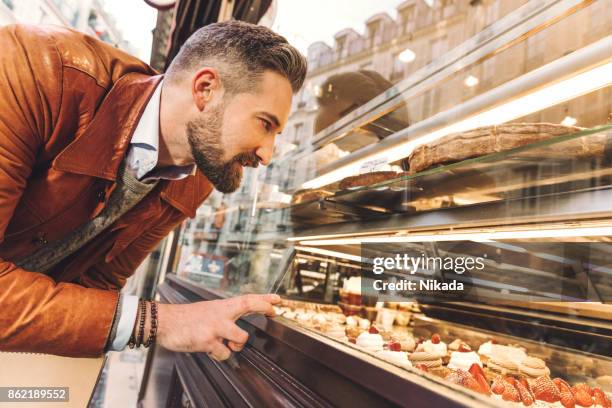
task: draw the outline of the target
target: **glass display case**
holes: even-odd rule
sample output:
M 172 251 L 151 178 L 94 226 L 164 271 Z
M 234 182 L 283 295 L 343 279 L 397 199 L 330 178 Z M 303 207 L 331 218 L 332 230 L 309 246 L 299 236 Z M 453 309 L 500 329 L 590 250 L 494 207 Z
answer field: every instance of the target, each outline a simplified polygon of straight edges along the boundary
M 611 406 L 612 384 L 612 57 L 612 3 L 608 1 L 418 1 L 408 0 L 398 5 L 396 20 L 383 12 L 367 20 L 363 36 L 350 28 L 336 34 L 334 48 L 318 42 L 309 47 L 309 72 L 304 89 L 295 97 L 292 116 L 278 142 L 271 166 L 248 170 L 240 192 L 211 198 L 196 218 L 182 225 L 172 270 L 158 291 L 163 302 L 181 302 L 221 298 L 244 293 L 279 293 L 284 299 L 273 319 L 250 315 L 238 321 L 251 335 L 247 349 L 221 364 L 201 355 L 177 355 L 157 349 L 148 362 L 150 382 L 170 360 L 172 385 L 159 397 L 144 385 L 142 399 L 187 406 Z M 377 259 L 394 259 L 402 253 L 423 263 L 376 271 Z M 444 288 L 431 289 L 426 282 L 434 280 Z M 465 273 L 465 259 L 477 260 Z M 405 290 L 413 284 L 422 290 Z

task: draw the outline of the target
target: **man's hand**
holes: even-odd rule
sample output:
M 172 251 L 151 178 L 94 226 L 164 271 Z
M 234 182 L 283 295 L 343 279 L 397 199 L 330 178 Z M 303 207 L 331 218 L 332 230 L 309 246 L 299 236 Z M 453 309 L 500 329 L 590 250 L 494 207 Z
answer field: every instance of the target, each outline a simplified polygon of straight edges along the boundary
M 266 295 L 247 295 L 221 300 L 205 301 L 189 304 L 158 304 L 158 326 L 157 343 L 170 350 L 181 352 L 205 352 L 210 354 L 212 358 L 220 361 L 229 358 L 232 351 L 241 351 L 248 339 L 248 333 L 236 325 L 235 321 L 242 316 L 253 313 L 261 313 L 271 317 L 275 315 L 272 305 L 280 302 L 280 296 L 272 294 Z

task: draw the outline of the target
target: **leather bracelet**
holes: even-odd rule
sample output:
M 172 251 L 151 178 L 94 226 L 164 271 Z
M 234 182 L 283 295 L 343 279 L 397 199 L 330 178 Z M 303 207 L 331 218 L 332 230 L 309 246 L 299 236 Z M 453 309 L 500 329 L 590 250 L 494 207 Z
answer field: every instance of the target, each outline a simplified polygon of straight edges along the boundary
M 138 335 L 136 345 L 136 347 L 140 347 L 143 344 L 144 340 L 145 325 L 146 317 L 146 301 L 142 300 L 140 300 L 140 304 L 141 314 L 140 318 Z
M 152 344 L 154 343 L 156 336 L 158 324 L 157 311 L 157 304 L 155 301 L 151 301 L 151 325 L 149 335 L 149 337 L 144 345 L 145 348 L 147 348 Z

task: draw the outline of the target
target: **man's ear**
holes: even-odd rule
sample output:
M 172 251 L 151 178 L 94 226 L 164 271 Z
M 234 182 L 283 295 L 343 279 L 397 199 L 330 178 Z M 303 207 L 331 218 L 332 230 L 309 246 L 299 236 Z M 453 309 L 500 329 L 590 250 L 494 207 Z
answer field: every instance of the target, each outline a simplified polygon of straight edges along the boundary
M 198 110 L 203 111 L 206 105 L 212 100 L 215 93 L 220 92 L 221 85 L 218 71 L 214 68 L 210 67 L 203 67 L 194 74 L 191 85 L 191 89 L 193 98 Z

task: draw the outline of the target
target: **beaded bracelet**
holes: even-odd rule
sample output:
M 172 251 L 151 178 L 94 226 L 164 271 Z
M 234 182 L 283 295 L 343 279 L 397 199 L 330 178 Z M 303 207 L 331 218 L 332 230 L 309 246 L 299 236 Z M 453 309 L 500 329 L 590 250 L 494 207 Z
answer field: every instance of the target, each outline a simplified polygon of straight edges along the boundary
M 150 330 L 149 337 L 144 345 L 145 348 L 148 348 L 155 341 L 157 330 L 158 325 L 157 312 L 157 304 L 154 300 L 151 303 L 151 326 Z
M 145 325 L 146 317 L 146 301 L 142 300 L 140 302 L 141 315 L 140 318 L 138 336 L 137 338 L 136 347 L 140 347 L 143 344 L 144 340 Z

